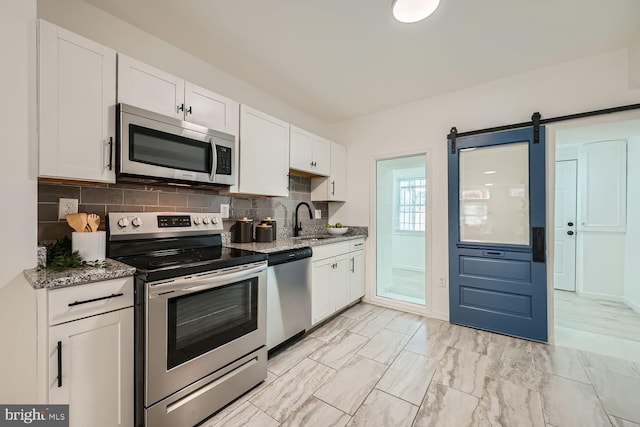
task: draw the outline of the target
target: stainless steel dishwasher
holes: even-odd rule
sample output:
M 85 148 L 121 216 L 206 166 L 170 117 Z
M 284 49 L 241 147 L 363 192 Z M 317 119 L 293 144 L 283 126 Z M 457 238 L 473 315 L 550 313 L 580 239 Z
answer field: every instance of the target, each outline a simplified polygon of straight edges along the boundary
M 273 350 L 288 340 L 301 334 L 311 327 L 311 267 L 310 258 L 312 254 L 311 248 L 305 247 L 268 254 L 267 289 L 267 350 Z

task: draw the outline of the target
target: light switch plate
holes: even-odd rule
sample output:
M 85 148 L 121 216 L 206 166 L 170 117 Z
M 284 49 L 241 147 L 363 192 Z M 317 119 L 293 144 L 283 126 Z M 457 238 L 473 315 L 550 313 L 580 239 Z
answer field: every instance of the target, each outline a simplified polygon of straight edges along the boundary
M 221 204 L 220 207 L 220 211 L 222 218 L 229 218 L 229 211 L 230 207 L 229 204 Z
M 59 206 L 58 219 L 63 220 L 67 214 L 78 213 L 78 199 L 60 198 L 59 201 Z
M 321 211 L 322 210 L 317 209 L 316 208 L 315 213 L 314 219 L 320 219 L 322 218 Z

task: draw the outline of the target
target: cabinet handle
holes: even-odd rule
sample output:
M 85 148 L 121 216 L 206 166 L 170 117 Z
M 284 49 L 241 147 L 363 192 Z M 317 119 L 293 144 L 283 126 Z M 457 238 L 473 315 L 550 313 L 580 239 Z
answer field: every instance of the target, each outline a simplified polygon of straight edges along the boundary
M 355 259 L 353 258 L 351 258 L 351 272 L 354 273 L 355 271 Z
M 184 103 L 183 103 L 179 105 L 177 107 L 177 112 L 184 111 Z
M 110 136 L 108 146 L 109 144 L 109 161 L 108 168 L 110 172 L 113 168 L 113 137 L 111 137 Z
M 58 340 L 57 347 L 57 370 L 58 374 L 57 378 L 58 388 L 62 387 L 62 342 Z
M 108 296 L 100 297 L 87 300 L 77 301 L 68 304 L 69 307 L 75 306 L 79 305 L 98 301 L 112 298 L 119 297 L 124 295 L 123 293 L 119 293 L 115 294 L 115 293 Z
M 192 114 L 192 107 L 190 106 L 185 112 L 185 114 Z
M 335 195 L 335 181 L 332 181 L 332 190 L 331 194 L 334 195 Z
M 286 175 L 287 179 L 287 185 L 286 190 L 289 191 L 291 190 L 291 178 L 290 174 L 288 174 Z

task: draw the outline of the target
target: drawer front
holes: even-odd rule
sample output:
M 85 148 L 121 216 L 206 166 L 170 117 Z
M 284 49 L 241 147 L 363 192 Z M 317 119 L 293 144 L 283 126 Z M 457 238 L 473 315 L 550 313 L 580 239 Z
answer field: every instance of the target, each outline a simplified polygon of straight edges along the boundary
M 350 250 L 350 246 L 348 241 L 345 242 L 330 244 L 315 246 L 312 248 L 314 261 L 324 259 L 335 256 L 348 253 Z
M 363 239 L 356 239 L 350 241 L 350 252 L 361 250 L 364 250 L 365 240 Z
M 48 291 L 49 326 L 128 307 L 133 306 L 133 277 L 121 278 L 52 290 Z

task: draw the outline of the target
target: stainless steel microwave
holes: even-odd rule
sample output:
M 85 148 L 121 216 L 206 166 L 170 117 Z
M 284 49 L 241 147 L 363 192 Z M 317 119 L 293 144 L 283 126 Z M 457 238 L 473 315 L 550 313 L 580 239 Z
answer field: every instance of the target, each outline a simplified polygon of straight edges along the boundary
M 229 186 L 235 184 L 234 157 L 236 153 L 234 136 L 198 125 L 162 115 L 125 104 L 118 104 L 116 111 L 117 122 L 116 157 L 116 181 L 153 182 L 164 182 L 180 184 L 208 184 Z

